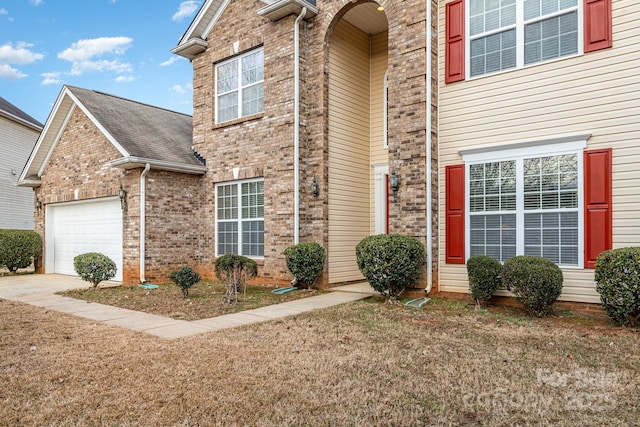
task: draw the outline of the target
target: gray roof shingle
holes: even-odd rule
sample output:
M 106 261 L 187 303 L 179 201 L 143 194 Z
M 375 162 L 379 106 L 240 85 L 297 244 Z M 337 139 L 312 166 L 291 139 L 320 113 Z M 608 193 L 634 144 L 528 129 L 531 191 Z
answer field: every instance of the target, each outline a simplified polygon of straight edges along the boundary
M 100 92 L 71 86 L 66 86 L 71 92 L 117 142 L 133 157 L 198 166 L 203 166 L 194 156 L 192 149 L 192 116 L 137 102 Z
M 6 100 L 0 96 L 0 113 L 4 112 L 9 115 L 17 118 L 33 126 L 41 129 L 44 125 L 38 121 L 34 118 Z

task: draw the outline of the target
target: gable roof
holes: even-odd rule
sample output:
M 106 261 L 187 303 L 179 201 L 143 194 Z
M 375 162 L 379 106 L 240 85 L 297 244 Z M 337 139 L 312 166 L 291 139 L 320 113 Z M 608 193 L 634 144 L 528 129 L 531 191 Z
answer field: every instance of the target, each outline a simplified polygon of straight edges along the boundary
M 192 22 L 172 52 L 189 59 L 202 52 L 208 47 L 207 37 L 220 18 L 226 8 L 232 0 L 206 0 L 194 18 Z M 301 10 L 306 7 L 308 12 L 305 16 L 305 20 L 314 16 L 319 12 L 316 6 L 316 0 L 261 0 L 266 6 L 257 11 L 258 14 L 271 20 L 277 20 L 292 13 L 300 14 Z
M 0 115 L 14 121 L 33 129 L 39 131 L 42 129 L 43 125 L 38 121 L 17 107 L 6 100 L 0 96 Z
M 111 166 L 129 169 L 143 167 L 148 164 L 155 169 L 197 174 L 206 173 L 206 168 L 194 155 L 192 148 L 192 116 L 167 110 L 96 91 L 65 85 L 62 89 L 21 175 L 18 184 L 24 186 L 40 186 L 40 179 L 50 157 L 72 114 L 79 107 L 83 112 L 111 143 L 123 157 L 110 161 Z

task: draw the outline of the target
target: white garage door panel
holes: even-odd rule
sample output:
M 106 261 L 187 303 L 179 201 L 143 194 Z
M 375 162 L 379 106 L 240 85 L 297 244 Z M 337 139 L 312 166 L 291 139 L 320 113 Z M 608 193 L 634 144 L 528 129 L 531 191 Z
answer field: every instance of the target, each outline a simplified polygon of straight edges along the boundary
M 88 252 L 99 252 L 108 256 L 116 263 L 118 270 L 113 280 L 122 281 L 122 213 L 119 200 L 115 200 L 97 201 L 57 205 L 50 208 L 49 223 L 52 227 L 53 241 L 52 246 L 48 252 L 54 262 L 53 269 L 55 273 L 74 275 L 73 260 L 75 256 Z

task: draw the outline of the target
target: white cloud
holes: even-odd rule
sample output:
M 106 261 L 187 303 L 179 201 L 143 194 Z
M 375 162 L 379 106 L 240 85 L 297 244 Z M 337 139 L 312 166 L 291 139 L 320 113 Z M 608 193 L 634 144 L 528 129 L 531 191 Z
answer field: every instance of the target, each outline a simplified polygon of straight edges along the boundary
M 200 5 L 200 1 L 190 0 L 182 1 L 179 6 L 178 11 L 173 15 L 172 20 L 175 21 L 179 21 L 185 18 L 190 16 L 198 9 Z
M 47 73 L 42 73 L 41 75 L 43 78 L 43 82 L 42 80 L 41 85 L 60 84 L 63 82 L 60 78 L 61 73 L 59 72 L 49 72 Z
M 170 90 L 175 93 L 180 95 L 186 93 L 186 90 L 180 85 L 177 84 L 172 87 L 171 88 Z
M 42 2 L 44 0 L 30 0 L 30 3 L 34 6 L 39 6 Z
M 86 72 L 95 72 L 112 71 L 118 73 L 126 73 L 132 71 L 132 66 L 128 63 L 122 62 L 117 59 L 108 60 L 106 59 L 97 59 L 106 55 L 113 56 L 118 56 L 123 55 L 133 42 L 133 39 L 128 37 L 100 37 L 100 38 L 80 40 L 74 43 L 68 48 L 58 54 L 58 58 L 66 60 L 72 63 L 72 68 L 70 73 L 73 75 L 80 75 Z
M 122 55 L 131 45 L 134 39 L 127 37 L 100 37 L 100 38 L 80 40 L 74 43 L 68 48 L 58 54 L 58 58 L 67 60 L 71 62 L 87 60 L 95 56 L 100 56 L 104 54 L 111 53 L 118 55 Z
M 14 81 L 22 78 L 27 77 L 27 75 L 14 68 L 9 65 L 5 64 L 0 64 L 0 77 L 5 79 Z
M 190 83 L 188 83 L 183 85 L 177 84 L 171 87 L 169 90 L 171 92 L 178 95 L 183 95 L 187 93 L 189 91 L 193 90 L 193 85 Z
M 70 74 L 78 76 L 83 74 L 86 72 L 102 72 L 111 71 L 118 74 L 127 73 L 133 71 L 132 64 L 120 62 L 116 60 L 108 61 L 110 60 L 100 60 L 98 61 L 83 61 L 73 62 Z
M 8 12 L 7 9 L 3 8 L 0 8 L 0 15 L 4 15 L 9 13 Z
M 166 67 L 171 65 L 180 59 L 177 57 L 171 57 L 170 59 L 166 61 L 159 64 L 162 67 Z
M 34 52 L 28 49 L 34 45 L 24 42 L 19 42 L 14 46 L 10 43 L 0 46 L 0 64 L 20 64 L 20 65 L 32 63 L 43 58 L 44 55 Z
M 135 77 L 133 76 L 118 76 L 115 80 L 115 82 L 120 83 L 126 83 L 131 82 L 135 80 Z

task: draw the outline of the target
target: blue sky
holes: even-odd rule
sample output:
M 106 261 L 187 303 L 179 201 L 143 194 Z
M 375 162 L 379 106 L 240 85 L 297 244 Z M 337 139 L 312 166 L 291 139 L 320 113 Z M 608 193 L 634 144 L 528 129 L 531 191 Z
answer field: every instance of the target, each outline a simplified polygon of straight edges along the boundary
M 192 114 L 192 68 L 189 61 L 170 52 L 177 44 L 200 7 L 202 0 L 0 0 L 0 96 L 44 124 L 64 84 L 97 90 L 141 102 L 185 113 Z

